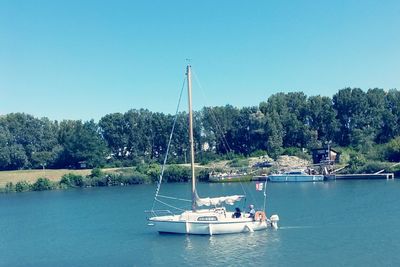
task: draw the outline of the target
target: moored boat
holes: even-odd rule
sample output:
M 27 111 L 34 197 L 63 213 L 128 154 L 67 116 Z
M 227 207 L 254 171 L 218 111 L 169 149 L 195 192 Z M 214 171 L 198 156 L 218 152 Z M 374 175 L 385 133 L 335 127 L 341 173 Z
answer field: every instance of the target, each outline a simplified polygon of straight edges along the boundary
M 272 174 L 268 176 L 268 181 L 273 182 L 317 182 L 324 181 L 324 177 L 323 175 L 319 175 L 309 174 L 304 171 L 300 170 L 291 170 L 293 171 L 288 171 L 281 174 Z
M 212 182 L 247 182 L 252 180 L 252 175 L 250 175 L 246 173 L 211 173 L 209 176 L 209 181 Z

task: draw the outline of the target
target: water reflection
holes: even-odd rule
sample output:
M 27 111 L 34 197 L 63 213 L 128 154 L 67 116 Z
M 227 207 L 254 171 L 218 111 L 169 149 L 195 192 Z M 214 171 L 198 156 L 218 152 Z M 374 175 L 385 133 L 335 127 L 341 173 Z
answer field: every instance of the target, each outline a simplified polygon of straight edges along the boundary
M 226 235 L 204 236 L 186 236 L 184 251 L 184 257 L 183 261 L 187 264 L 192 264 L 196 262 L 200 264 L 220 265 L 225 264 L 231 265 L 252 264 L 262 263 L 266 258 L 270 258 L 279 251 L 280 243 L 280 236 L 278 231 L 269 229 L 265 231 L 257 231 L 253 233 L 230 234 Z

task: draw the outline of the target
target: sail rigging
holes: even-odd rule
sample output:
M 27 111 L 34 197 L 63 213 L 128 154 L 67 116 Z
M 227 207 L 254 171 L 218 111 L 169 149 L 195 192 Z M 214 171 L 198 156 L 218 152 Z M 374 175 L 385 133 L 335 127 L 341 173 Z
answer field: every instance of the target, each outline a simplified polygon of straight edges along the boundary
M 169 138 L 166 152 L 160 174 L 152 207 L 152 210 L 154 210 L 155 204 L 157 202 L 174 209 L 179 210 L 183 210 L 179 208 L 160 200 L 159 198 L 163 198 L 167 199 L 183 201 L 191 201 L 191 210 L 196 211 L 197 207 L 204 206 L 218 206 L 224 204 L 233 205 L 234 202 L 239 201 L 246 197 L 243 195 L 238 195 L 218 197 L 211 198 L 209 197 L 204 198 L 200 198 L 197 192 L 196 187 L 195 164 L 195 158 L 194 160 L 195 153 L 194 149 L 193 124 L 192 94 L 192 72 L 191 65 L 188 65 L 186 69 L 186 78 L 183 83 L 180 93 L 172 128 Z M 179 198 L 169 196 L 159 195 L 163 179 L 163 175 L 166 167 L 168 156 L 173 135 L 179 111 L 179 108 L 182 96 L 183 91 L 185 84 L 187 85 L 188 95 L 189 130 L 190 155 L 191 175 L 191 200 Z
M 210 197 L 201 198 L 197 195 L 194 159 L 193 117 L 192 102 L 191 66 L 187 65 L 186 71 L 188 92 L 189 116 L 189 133 L 190 151 L 191 173 L 191 203 L 191 210 L 184 210 L 173 206 L 159 199 L 160 198 L 179 200 L 183 200 L 182 199 L 165 196 L 159 194 L 162 178 L 167 160 L 168 155 L 165 156 L 164 161 L 155 196 L 151 212 L 154 216 L 148 219 L 150 225 L 155 226 L 158 232 L 163 232 L 189 234 L 209 234 L 207 235 L 247 232 L 251 232 L 265 229 L 269 226 L 276 228 L 279 217 L 276 215 L 271 216 L 271 219 L 267 219 L 264 211 L 258 211 L 259 216 L 257 218 L 248 214 L 239 217 L 233 216 L 233 212 L 227 211 L 223 204 L 231 205 L 245 197 L 243 195 L 223 196 L 208 198 Z M 168 210 L 154 210 L 154 205 L 156 201 L 169 207 L 183 211 L 179 214 L 174 214 Z M 171 143 L 173 131 L 175 126 L 176 118 L 175 118 L 168 144 L 167 153 Z M 201 206 L 211 206 L 210 208 L 204 209 L 200 209 Z M 179 102 L 178 104 L 177 112 L 178 114 Z
M 199 196 L 196 200 L 196 205 L 199 206 L 218 206 L 223 204 L 224 203 L 229 205 L 233 205 L 236 201 L 240 201 L 243 197 L 244 199 L 244 195 L 231 195 L 233 196 L 228 196 L 209 198 L 199 198 Z
M 179 111 L 179 109 L 185 85 L 186 79 L 184 79 L 183 82 L 182 87 L 180 92 L 175 114 L 172 129 L 169 138 L 165 155 L 159 178 L 157 185 L 156 191 L 152 207 L 152 210 L 154 210 L 155 202 L 158 201 L 160 202 L 157 197 L 160 196 L 159 193 L 161 186 L 165 169 L 165 168 L 167 161 L 172 140 L 173 135 L 177 120 Z M 161 196 L 164 197 L 166 196 Z

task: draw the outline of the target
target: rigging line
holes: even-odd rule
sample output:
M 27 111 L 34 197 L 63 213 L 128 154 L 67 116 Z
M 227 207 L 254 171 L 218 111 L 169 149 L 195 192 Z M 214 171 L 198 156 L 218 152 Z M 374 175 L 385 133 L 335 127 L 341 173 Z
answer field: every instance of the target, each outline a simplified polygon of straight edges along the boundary
M 248 187 L 249 188 L 248 190 L 249 200 L 251 201 L 250 204 L 255 204 L 255 206 L 258 206 L 258 203 L 256 199 L 255 195 L 256 194 L 257 194 L 258 191 L 254 194 L 253 190 L 255 189 L 253 188 L 254 189 L 250 188 L 254 186 L 254 183 L 251 183 Z
M 223 128 L 222 123 L 219 122 L 212 107 L 209 108 L 211 116 L 215 124 L 217 129 L 217 134 L 216 132 L 217 138 L 219 138 L 222 142 L 222 144 L 224 148 L 228 153 L 232 152 L 232 150 L 229 145 L 228 141 L 226 140 L 224 132 L 224 126 Z M 219 132 L 219 137 L 218 134 L 218 130 Z
M 217 139 L 218 138 L 222 140 L 222 144 L 227 152 L 231 152 L 233 151 L 230 146 L 229 143 L 225 137 L 224 131 L 225 129 L 222 124 L 223 123 L 220 123 L 215 113 L 212 108 L 210 108 L 210 112 L 211 116 L 215 123 L 217 130 L 218 131 L 219 131 L 220 136 L 219 137 L 217 132 Z M 205 95 L 205 91 L 202 86 L 199 79 L 195 72 L 195 70 L 191 71 L 193 72 L 195 78 L 198 85 L 201 90 L 203 98 L 207 103 L 207 99 Z
M 158 197 L 162 197 L 163 198 L 177 200 L 182 201 L 191 202 L 191 200 L 179 198 L 167 196 L 161 195 L 159 193 Z
M 224 131 L 222 124 L 220 123 L 219 122 L 215 114 L 215 113 L 211 107 L 210 110 L 211 116 L 214 121 L 216 125 L 217 131 L 221 132 L 220 133 L 220 137 L 219 137 L 222 141 L 222 143 L 224 147 L 225 150 L 229 153 L 233 151 L 230 147 L 228 142 L 225 137 Z
M 210 112 L 211 116 L 215 123 L 218 132 L 219 130 L 220 134 L 220 137 L 219 137 L 222 141 L 222 143 L 227 152 L 231 152 L 232 150 L 229 145 L 229 144 L 226 139 L 225 136 L 223 129 L 222 123 L 219 123 L 219 122 L 212 108 L 210 108 Z M 192 67 L 192 72 L 198 85 L 201 90 L 203 98 L 207 103 L 207 99 L 205 95 L 204 90 L 199 80 L 197 75 L 196 74 Z
M 171 208 L 181 211 L 185 211 L 185 210 L 171 205 L 156 198 L 155 201 L 156 201 L 163 204 L 164 205 Z
M 166 163 L 168 158 L 169 151 L 172 139 L 173 134 L 178 116 L 180 103 L 185 85 L 186 80 L 184 77 L 183 81 L 182 86 L 180 93 L 179 98 L 177 105 L 174 119 L 172 129 L 170 134 L 166 152 L 165 155 L 162 167 L 161 172 L 158 183 L 152 207 L 152 209 L 154 209 L 155 201 L 160 189 L 162 181 Z
M 222 127 L 217 118 L 212 108 L 210 108 L 211 114 L 214 120 L 217 127 L 217 131 L 218 129 L 220 132 L 222 143 L 227 152 L 232 152 L 232 150 L 229 145 L 229 144 L 226 139 L 223 130 L 222 132 Z M 202 86 L 195 71 L 192 67 L 192 72 L 198 85 L 201 90 L 203 97 L 204 100 L 207 101 L 205 94 L 205 91 Z M 239 180 L 240 185 L 242 189 L 242 191 L 246 196 L 246 192 L 244 187 L 241 181 Z M 228 154 L 228 158 L 230 157 Z

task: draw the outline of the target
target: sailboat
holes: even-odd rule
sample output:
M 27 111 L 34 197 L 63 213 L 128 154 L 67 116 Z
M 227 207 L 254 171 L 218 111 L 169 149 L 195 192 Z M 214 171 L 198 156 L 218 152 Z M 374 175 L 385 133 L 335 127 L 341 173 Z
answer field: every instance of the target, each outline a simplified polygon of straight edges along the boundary
M 225 196 L 210 198 L 200 198 L 196 189 L 196 182 L 194 160 L 193 120 L 192 107 L 192 97 L 191 68 L 190 63 L 186 69 L 189 108 L 189 134 L 191 162 L 191 210 L 185 210 L 180 214 L 174 214 L 167 210 L 151 210 L 152 217 L 148 218 L 149 224 L 161 233 L 193 234 L 202 235 L 231 234 L 230 233 L 252 232 L 269 228 L 270 227 L 277 229 L 279 219 L 278 215 L 273 215 L 269 218 L 266 217 L 265 211 L 265 197 L 264 200 L 264 210 L 260 210 L 253 213 L 241 213 L 238 215 L 226 209 L 224 204 L 232 205 L 236 202 L 244 198 L 244 195 L 239 195 Z M 158 186 L 156 193 L 156 197 L 159 190 Z M 266 195 L 264 190 L 264 196 Z

